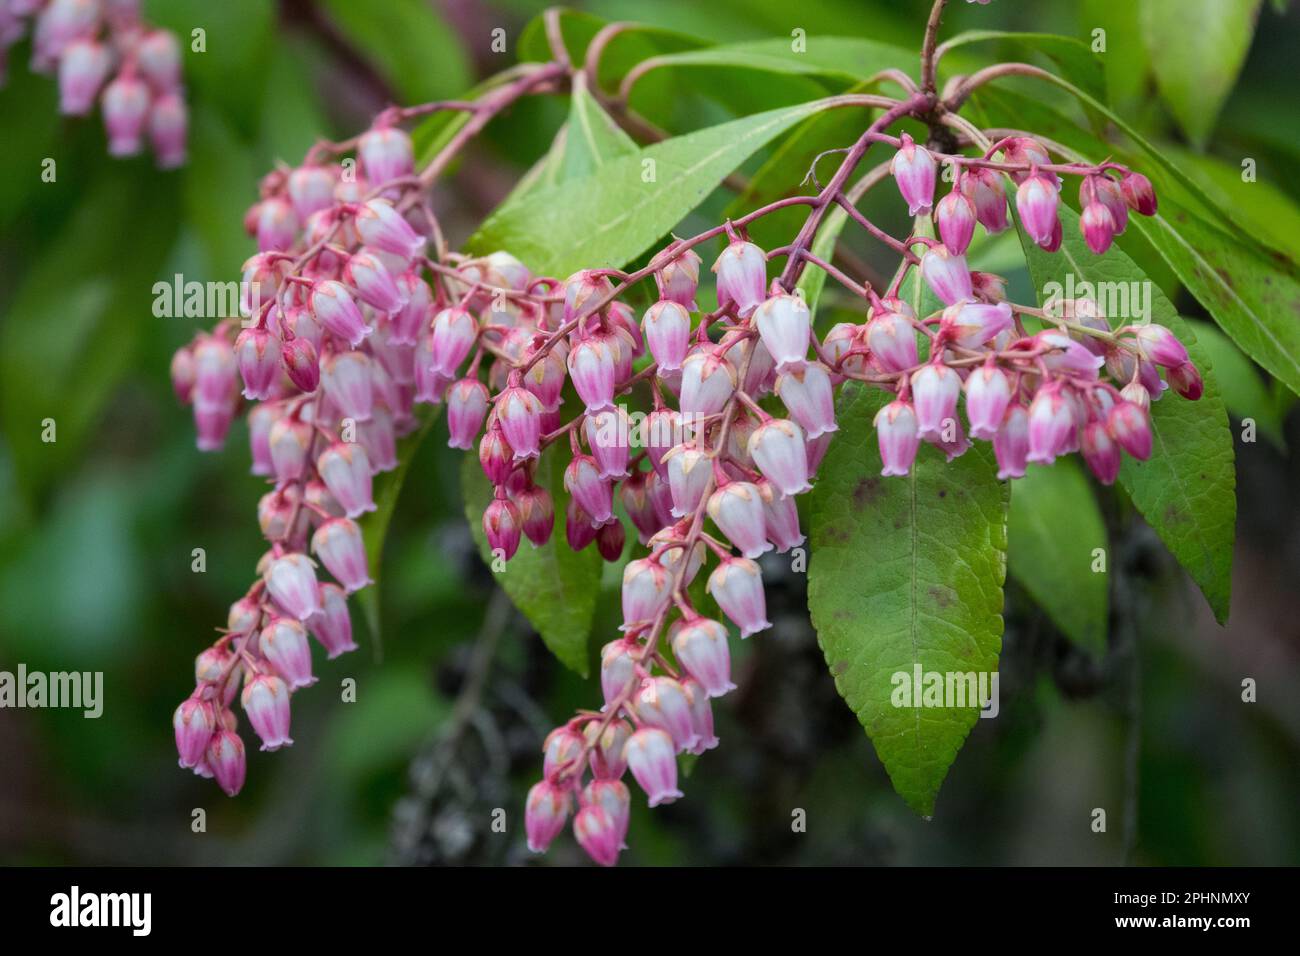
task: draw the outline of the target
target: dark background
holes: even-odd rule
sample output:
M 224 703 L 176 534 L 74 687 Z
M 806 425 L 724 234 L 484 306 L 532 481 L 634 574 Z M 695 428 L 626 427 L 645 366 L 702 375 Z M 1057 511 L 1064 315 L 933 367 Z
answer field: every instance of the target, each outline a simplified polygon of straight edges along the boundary
M 453 96 L 513 62 L 514 39 L 542 5 L 531 0 L 415 2 L 161 0 L 146 4 L 150 17 L 186 36 L 195 24 L 207 28 L 208 53 L 185 57 L 192 118 L 190 165 L 173 174 L 107 158 L 99 120 L 60 120 L 54 82 L 27 73 L 27 44 L 14 50 L 0 106 L 0 669 L 104 671 L 106 709 L 98 721 L 70 711 L 0 710 L 0 861 L 12 864 L 522 862 L 522 795 L 540 772 L 540 736 L 598 696 L 598 686 L 563 670 L 501 599 L 473 550 L 459 497 L 458 458 L 437 426 L 413 460 L 383 564 L 378 636 L 353 608 L 361 651 L 318 667 L 321 684 L 294 698 L 294 747 L 273 756 L 250 751 L 247 788 L 235 801 L 176 766 L 170 712 L 192 687 L 191 664 L 250 580 L 262 546 L 253 512 L 262 484 L 247 473 L 246 430 L 238 423 L 223 454 L 198 454 L 188 413 L 171 398 L 167 361 L 200 322 L 151 316 L 151 283 L 160 278 L 232 279 L 252 247 L 240 224 L 259 177 L 277 158 L 295 162 L 316 136 L 348 137 L 384 104 Z M 1104 660 L 1073 649 L 1015 584 L 1009 584 L 1000 719 L 978 722 L 940 794 L 934 821 L 920 821 L 895 794 L 856 719 L 836 695 L 807 619 L 802 576 L 767 567 L 774 628 L 735 651 L 740 690 L 716 707 L 722 744 L 691 768 L 685 801 L 650 814 L 636 791 L 628 863 L 1294 864 L 1300 857 L 1297 786 L 1300 763 L 1300 573 L 1295 448 L 1300 422 L 1291 414 L 1280 439 L 1237 445 L 1239 515 L 1232 622 L 1224 629 L 1149 531 L 1127 519 L 1113 521 L 1115 620 Z M 1267 3 L 1250 56 L 1208 151 L 1231 168 L 1250 154 L 1279 198 L 1263 215 L 1279 228 L 1295 224 L 1300 131 L 1293 66 L 1300 9 L 1282 16 Z M 866 36 L 916 47 L 929 4 L 855 0 L 596 1 L 582 6 L 603 17 L 643 20 L 726 42 L 807 32 Z M 520 106 L 473 146 L 434 199 L 453 239 L 463 238 L 547 146 L 565 111 L 559 98 Z M 1049 4 L 952 5 L 944 35 L 975 26 L 1086 35 L 1098 2 Z M 1180 143 L 1138 63 L 1119 63 L 1112 78 L 1120 111 L 1165 142 Z M 725 117 L 709 98 L 666 86 L 685 130 Z M 609 580 L 594 644 L 612 632 L 617 596 Z M 46 415 L 60 423 L 55 446 L 32 442 Z M 581 859 L 566 835 L 545 862 Z M 490 52 L 490 31 L 506 28 L 511 53 Z M 510 823 L 507 835 L 490 833 L 491 811 L 502 807 Z M 339 702 L 342 678 L 357 678 L 358 702 Z M 39 181 L 42 158 L 58 159 L 57 183 Z M 190 572 L 192 548 L 207 549 L 207 573 Z M 1258 703 L 1240 702 L 1242 679 L 1258 681 Z M 791 833 L 793 809 L 807 810 L 808 833 Z M 1094 807 L 1107 809 L 1107 833 L 1090 831 Z M 190 832 L 193 809 L 207 810 L 207 833 Z M 1175 299 L 1187 315 L 1204 314 L 1184 292 Z

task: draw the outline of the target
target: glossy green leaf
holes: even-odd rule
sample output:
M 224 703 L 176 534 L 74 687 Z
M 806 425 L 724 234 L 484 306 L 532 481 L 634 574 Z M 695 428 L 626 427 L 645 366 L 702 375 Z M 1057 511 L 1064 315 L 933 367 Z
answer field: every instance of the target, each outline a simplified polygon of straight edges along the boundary
M 536 549 L 525 539 L 514 557 L 496 575 L 497 582 L 537 630 L 546 645 L 561 662 L 585 677 L 588 673 L 588 645 L 603 563 L 594 545 L 578 553 L 568 547 L 563 534 L 563 517 L 568 498 L 563 489 L 563 461 L 552 449 L 543 455 L 537 477 L 552 494 L 559 526 L 548 543 Z M 492 497 L 492 490 L 475 456 L 466 454 L 460 473 L 467 520 L 484 561 L 491 566 L 494 561 L 482 528 L 482 516 Z
M 581 178 L 596 172 L 613 159 L 637 151 L 638 145 L 597 103 L 582 80 L 576 80 L 570 100 L 570 111 L 567 126 L 568 133 L 555 181 L 560 182 Z
M 885 392 L 849 386 L 839 401 L 839 422 L 845 438 L 832 444 L 811 497 L 809 605 L 820 643 L 838 689 L 862 723 L 900 796 L 919 814 L 931 816 L 937 792 L 978 715 L 978 705 L 938 707 L 894 706 L 895 674 L 911 683 L 915 668 L 944 675 L 995 673 L 1001 646 L 1008 486 L 996 479 L 991 447 L 981 442 L 951 464 L 934 448 L 924 445 L 909 477 L 881 478 L 881 462 L 871 420 L 889 397 Z
M 1079 235 L 1078 215 L 1063 205 L 1060 212 L 1065 237 L 1058 253 L 1046 253 L 1021 234 L 1028 265 L 1041 302 L 1049 297 L 1050 284 L 1065 286 L 1071 273 L 1075 284 L 1084 281 L 1098 285 L 1098 298 L 1106 308 L 1101 283 L 1120 284 L 1109 288 L 1150 291 L 1150 320 L 1172 329 L 1186 345 L 1206 384 L 1201 400 L 1189 402 L 1170 392 L 1152 406 L 1153 453 L 1149 461 L 1139 462 L 1126 456 L 1119 480 L 1137 508 L 1198 585 L 1221 623 L 1226 621 L 1229 609 L 1236 508 L 1233 445 L 1226 412 L 1209 358 L 1163 292 L 1115 245 L 1102 256 L 1093 255 Z M 1142 317 L 1111 315 L 1112 326 Z
M 1266 386 L 1265 380 L 1253 363 L 1246 357 L 1224 333 L 1211 323 L 1200 321 L 1186 320 L 1193 330 L 1202 349 L 1211 361 L 1227 410 L 1236 419 L 1253 421 L 1261 434 L 1283 450 L 1286 446 L 1279 404 Z
M 1108 574 L 1094 570 L 1098 549 L 1107 549 L 1106 529 L 1093 493 L 1077 461 L 1068 457 L 1049 466 L 1031 465 L 1023 478 L 1013 481 L 1008 531 L 1009 547 L 1009 571 L 1072 642 L 1099 657 L 1105 655 L 1108 611 Z
M 604 164 L 592 175 L 532 193 L 518 203 L 491 215 L 467 244 L 472 252 L 483 253 L 508 248 L 537 274 L 565 276 L 581 268 L 618 268 L 647 250 L 704 199 L 729 174 L 765 143 L 826 105 L 819 101 L 765 112 L 657 143 Z
M 1092 52 L 1088 45 L 1073 37 L 1042 33 L 1026 33 L 990 30 L 971 30 L 944 41 L 949 50 L 979 43 L 995 43 L 1010 47 L 1014 50 L 1041 54 L 1049 58 L 1066 77 L 1097 99 L 1103 101 L 1107 98 L 1105 73 L 1102 58 Z
M 1250 46 L 1261 3 L 1257 0 L 1139 0 L 1142 34 L 1161 95 L 1169 106 L 1180 126 L 1198 147 L 1204 145 L 1235 82 Z
M 1093 38 L 1096 30 L 1104 30 L 1105 52 L 1102 57 L 1111 103 L 1122 108 L 1133 104 L 1144 94 L 1150 65 L 1140 33 L 1138 4 L 1131 0 L 1082 0 L 1079 11 L 1078 24 L 1080 35 Z

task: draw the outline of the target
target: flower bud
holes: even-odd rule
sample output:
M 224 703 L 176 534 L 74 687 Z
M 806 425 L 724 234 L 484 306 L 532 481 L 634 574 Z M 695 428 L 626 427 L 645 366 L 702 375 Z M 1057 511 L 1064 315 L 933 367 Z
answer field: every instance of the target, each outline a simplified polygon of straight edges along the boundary
M 690 347 L 690 316 L 685 306 L 671 299 L 663 299 L 653 304 L 644 315 L 643 322 L 645 341 L 661 372 L 670 372 L 680 369 Z
M 1042 144 L 1030 137 L 1014 137 L 1004 141 L 1002 150 L 1006 163 L 1018 165 L 1039 166 L 1050 164 L 1050 155 Z M 1021 185 L 1034 175 L 1042 175 L 1055 187 L 1059 184 L 1059 178 L 1054 174 L 1040 174 L 1030 171 L 1011 172 L 1012 180 Z
M 583 424 L 588 444 L 599 468 L 600 478 L 615 480 L 627 477 L 630 452 L 631 428 L 626 411 L 620 405 L 586 417 Z
M 975 208 L 971 201 L 958 190 L 954 188 L 939 202 L 935 211 L 935 218 L 939 236 L 944 246 L 955 254 L 964 255 L 973 237 L 975 224 L 977 220 Z
M 1104 364 L 1105 360 L 1061 330 L 1048 328 L 1033 337 L 1034 346 L 1048 350 L 1042 356 L 1041 360 L 1048 369 L 1094 380 L 1098 377 L 1098 369 Z
M 573 824 L 574 836 L 579 844 L 593 861 L 602 866 L 609 867 L 616 864 L 622 841 L 622 837 L 614 820 L 604 807 L 599 805 L 588 805 L 582 807 L 576 815 Z
M 890 173 L 895 179 L 902 197 L 908 204 L 909 215 L 914 216 L 931 211 L 936 179 L 936 164 L 934 158 L 924 147 L 916 145 L 907 133 L 901 135 L 901 147 L 895 154 L 890 163 Z
M 330 518 L 322 523 L 312 537 L 312 550 L 348 593 L 353 593 L 373 583 L 368 574 L 368 563 L 362 534 L 357 524 L 349 518 Z
M 667 732 L 653 727 L 646 727 L 631 735 L 625 751 L 629 768 L 638 783 L 647 795 L 650 808 L 672 802 L 684 795 L 677 787 L 677 768 L 673 739 Z
M 482 524 L 490 549 L 494 553 L 500 551 L 507 562 L 517 552 L 522 532 L 522 518 L 516 505 L 506 498 L 498 497 L 490 502 L 483 515 Z
M 995 365 L 987 364 L 973 370 L 965 382 L 966 410 L 972 437 L 987 440 L 993 440 L 1001 428 L 1011 397 L 1010 382 L 1005 373 Z
M 920 268 L 923 277 L 937 297 L 947 306 L 973 297 L 971 275 L 963 256 L 954 254 L 941 244 L 929 248 L 922 257 Z
M 960 302 L 945 309 L 941 318 L 941 330 L 947 339 L 964 348 L 973 349 L 984 345 L 1005 331 L 1013 327 L 1013 316 L 1011 308 L 1007 303 L 990 304 L 971 302 Z
M 241 737 L 232 730 L 220 730 L 213 735 L 207 747 L 205 757 L 217 783 L 228 796 L 236 796 L 242 788 L 246 778 L 246 762 L 244 745 Z
M 189 769 L 194 768 L 201 762 L 216 725 L 216 716 L 212 703 L 197 697 L 189 697 L 174 711 L 173 722 L 176 745 L 178 750 L 180 766 Z
M 779 294 L 769 298 L 755 311 L 753 321 L 765 346 L 775 363 L 776 371 L 782 372 L 801 367 L 805 364 L 810 339 L 811 313 L 803 298 L 795 295 Z
M 329 209 L 334 205 L 334 194 L 337 178 L 334 169 L 323 166 L 303 166 L 292 170 L 287 179 L 287 189 L 295 214 L 300 222 L 305 223 L 312 214 L 322 210 Z
M 712 476 L 712 463 L 708 455 L 693 442 L 685 442 L 670 450 L 664 457 L 672 499 L 671 515 L 680 518 L 693 514 L 703 498 Z
M 1024 477 L 1029 445 L 1029 419 L 1028 410 L 1022 405 L 1017 404 L 1009 407 L 1005 413 L 1001 427 L 993 440 L 995 456 L 999 466 L 997 476 L 999 480 Z
M 151 145 L 156 157 L 156 163 L 159 169 L 173 169 L 184 165 L 187 158 L 188 109 L 181 95 L 175 92 L 168 92 L 158 97 L 154 102 L 149 114 L 148 127 Z
M 117 157 L 125 157 L 137 155 L 142 147 L 141 138 L 148 114 L 151 97 L 147 86 L 130 71 L 124 71 L 106 87 L 102 96 L 102 111 L 109 142 L 108 147 L 110 155 Z
M 1150 181 L 1146 176 L 1135 172 L 1127 172 L 1120 181 L 1120 187 L 1124 200 L 1128 206 L 1145 216 L 1154 215 L 1158 207 L 1157 197 Z
M 496 417 L 506 441 L 513 451 L 514 460 L 520 460 L 539 457 L 540 453 L 541 424 L 542 406 L 536 396 L 521 386 L 507 387 L 498 397 L 496 404 Z
M 774 545 L 777 553 L 785 553 L 805 542 L 805 537 L 800 531 L 797 507 L 794 498 L 781 494 L 770 480 L 764 478 L 756 484 L 763 503 L 765 523 L 768 538 Z
M 1099 255 L 1105 253 L 1112 243 L 1114 235 L 1118 232 L 1115 220 L 1110 210 L 1100 202 L 1093 202 L 1083 208 L 1079 223 L 1082 236 L 1092 252 Z
M 1204 385 L 1200 373 L 1192 362 L 1188 361 L 1169 369 L 1167 376 L 1169 385 L 1175 389 L 1179 395 L 1188 400 L 1197 400 L 1203 395 Z
M 755 558 L 772 549 L 772 545 L 767 541 L 765 519 L 762 501 L 756 486 L 745 481 L 732 481 L 724 485 L 713 493 L 708 504 L 708 514 L 726 537 L 738 548 L 746 558 Z
M 320 612 L 307 619 L 308 628 L 326 650 L 328 659 L 332 659 L 358 648 L 353 638 L 351 622 L 344 590 L 338 585 L 331 583 L 322 583 L 318 589 Z
M 357 210 L 355 222 L 357 231 L 364 245 L 393 255 L 407 263 L 413 258 L 422 254 L 427 240 L 416 232 L 403 215 L 395 209 L 391 203 L 380 197 L 368 201 Z
M 519 511 L 522 534 L 527 537 L 534 547 L 540 547 L 548 542 L 554 529 L 555 515 L 552 497 L 546 489 L 539 486 L 534 486 L 519 493 L 514 500 Z
M 881 408 L 873 422 L 877 430 L 878 441 L 883 466 L 881 476 L 904 476 L 908 473 L 918 451 L 920 440 L 918 429 L 917 416 L 911 404 L 900 400 L 896 400 Z
M 1169 329 L 1156 323 L 1136 327 L 1135 335 L 1139 351 L 1142 356 L 1157 365 L 1173 368 L 1189 362 L 1189 356 L 1185 347 Z
M 319 324 L 354 348 L 373 332 L 373 327 L 366 323 L 365 318 L 346 287 L 339 281 L 330 279 L 315 283 L 309 295 L 308 302 L 312 314 Z
M 111 55 L 106 47 L 89 39 L 75 40 L 65 48 L 59 63 L 60 112 L 65 115 L 84 116 L 90 111 L 111 66 Z
M 780 493 L 787 496 L 800 494 L 810 489 L 806 449 L 802 430 L 793 422 L 781 419 L 772 419 L 761 424 L 749 438 L 748 449 L 760 471 Z
M 403 130 L 391 127 L 373 128 L 361 136 L 358 142 L 357 151 L 365 178 L 372 184 L 381 185 L 411 174 L 414 167 L 413 147 L 410 138 Z
M 335 442 L 318 457 L 316 465 L 317 470 L 329 491 L 348 518 L 355 518 L 367 512 L 376 511 L 376 505 L 373 498 L 372 469 L 368 454 L 359 443 Z
M 633 698 L 633 706 L 638 717 L 644 725 L 661 729 L 669 734 L 677 751 L 681 752 L 693 746 L 699 741 L 693 726 L 689 702 L 681 684 L 671 677 L 661 676 L 644 679 Z
M 1001 173 L 988 168 L 974 167 L 964 171 L 958 181 L 958 189 L 971 202 L 977 220 L 991 236 L 1008 228 L 1007 202 Z
M 294 742 L 289 736 L 290 724 L 290 711 L 289 692 L 284 682 L 277 676 L 266 674 L 257 674 L 246 683 L 241 696 L 241 704 L 255 731 L 262 740 L 261 751 L 275 751 Z
M 488 480 L 495 485 L 503 484 L 513 469 L 513 451 L 506 442 L 499 425 L 494 423 L 489 427 L 479 445 L 479 461 Z
M 594 458 L 588 455 L 576 455 L 565 469 L 564 488 L 589 517 L 593 528 L 600 528 L 612 518 L 612 485 L 600 476 L 600 470 Z
M 281 482 L 295 481 L 302 477 L 307 461 L 307 455 L 313 436 L 312 425 L 291 415 L 287 415 L 282 417 L 273 424 L 268 435 L 268 441 L 273 469 L 276 479 Z
M 308 339 L 298 337 L 282 343 L 280 350 L 280 361 L 291 382 L 303 392 L 309 394 L 315 392 L 320 383 L 320 368 L 316 350 Z
M 1061 386 L 1054 384 L 1049 384 L 1039 389 L 1029 407 L 1027 461 L 1051 464 L 1058 455 L 1065 453 L 1075 437 L 1077 428 L 1072 407 Z
M 629 690 L 629 685 L 636 681 L 636 664 L 631 654 L 635 646 L 626 640 L 621 639 L 610 642 L 601 649 L 601 683 L 605 710 Z M 625 595 L 627 590 L 627 575 L 625 571 L 624 582 Z M 624 616 L 626 621 L 628 612 L 624 610 Z M 633 613 L 644 613 L 642 610 Z
M 621 558 L 626 542 L 626 533 L 622 522 L 615 516 L 597 531 L 596 542 L 599 553 L 604 560 L 609 563 L 615 563 Z
M 760 569 L 757 563 L 747 558 L 727 557 L 710 574 L 705 591 L 710 594 L 727 617 L 739 628 L 742 639 L 772 626 L 766 616 L 765 596 Z
M 1057 189 L 1053 181 L 1041 174 L 1036 173 L 1023 181 L 1017 190 L 1016 199 L 1017 210 L 1026 233 L 1039 245 L 1045 248 L 1051 243 L 1055 229 L 1059 227 L 1059 219 L 1057 213 L 1059 199 Z
M 603 337 L 590 336 L 575 343 L 567 356 L 567 367 L 575 389 L 584 402 L 588 413 L 595 413 L 612 407 L 616 383 L 616 357 L 611 343 Z
M 1121 400 L 1112 407 L 1107 418 L 1107 430 L 1121 448 L 1136 459 L 1146 461 L 1151 455 L 1153 440 L 1148 413 L 1144 409 L 1133 403 Z
M 911 385 L 919 437 L 927 439 L 938 438 L 943 432 L 947 423 L 955 420 L 957 402 L 962 386 L 961 378 L 956 371 L 944 365 L 929 362 L 911 376 Z
M 687 249 L 677 255 L 654 274 L 661 299 L 677 303 L 692 311 L 698 308 L 695 299 L 699 278 L 701 258 L 693 249 Z
M 872 354 L 884 372 L 898 372 L 914 367 L 918 361 L 916 333 L 910 321 L 904 316 L 892 311 L 881 311 L 868 322 L 866 328 L 866 340 Z
M 1081 451 L 1084 459 L 1090 469 L 1102 484 L 1107 485 L 1113 484 L 1118 475 L 1121 464 L 1121 449 L 1108 433 L 1105 424 L 1101 421 L 1092 421 L 1085 426 L 1081 442 Z
M 319 600 L 318 588 L 313 563 L 304 555 L 296 552 L 287 554 L 270 562 L 265 571 L 264 578 L 267 589 L 276 605 L 286 614 L 300 621 L 306 621 L 321 610 Z
M 571 806 L 571 798 L 567 791 L 543 779 L 531 788 L 526 799 L 525 825 L 528 847 L 534 853 L 544 852 L 557 835 L 562 831 Z
M 250 210 L 259 251 L 264 252 L 284 252 L 293 246 L 297 232 L 297 221 L 291 205 L 286 199 L 273 195 L 263 200 Z
M 711 269 L 717 275 L 717 295 L 720 307 L 733 306 L 740 318 L 747 318 L 766 298 L 766 257 L 762 249 L 752 243 L 736 239 L 725 248 Z
M 272 665 L 291 691 L 315 683 L 316 679 L 312 673 L 312 664 L 306 629 L 297 620 L 281 617 L 273 617 L 270 622 L 261 632 L 258 645 L 261 652 Z
M 690 621 L 682 622 L 673 635 L 671 643 L 675 657 L 688 674 L 701 684 L 709 697 L 721 697 L 737 686 L 730 680 L 730 660 L 726 628 L 719 622 L 705 618 L 697 618 Z
M 736 371 L 728 361 L 714 349 L 706 346 L 695 351 L 686 358 L 682 366 L 680 409 L 684 416 L 706 416 L 721 412 L 736 389 L 737 381 Z

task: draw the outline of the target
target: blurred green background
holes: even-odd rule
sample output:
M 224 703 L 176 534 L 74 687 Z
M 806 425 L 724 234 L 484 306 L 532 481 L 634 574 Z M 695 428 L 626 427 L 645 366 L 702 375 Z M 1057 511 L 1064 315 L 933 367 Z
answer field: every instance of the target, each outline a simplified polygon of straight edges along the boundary
M 414 457 L 385 553 L 376 635 L 353 607 L 361 651 L 316 667 L 322 682 L 294 699 L 294 748 L 271 756 L 250 751 L 247 789 L 235 801 L 175 765 L 170 712 L 192 687 L 192 662 L 249 582 L 262 547 L 253 510 L 263 485 L 248 473 L 245 429 L 237 423 L 224 453 L 199 455 L 189 415 L 171 397 L 167 362 L 200 322 L 152 317 L 152 283 L 173 276 L 228 281 L 253 248 L 240 222 L 260 176 L 278 160 L 296 162 L 317 136 L 351 136 L 384 104 L 454 96 L 515 61 L 515 41 L 543 5 L 529 0 L 283 0 L 154 0 L 147 15 L 185 37 L 202 26 L 208 50 L 184 60 L 192 120 L 189 165 L 173 173 L 107 158 L 99 119 L 61 120 L 55 83 L 26 71 L 27 43 L 13 50 L 0 113 L 0 669 L 104 671 L 105 713 L 96 721 L 71 711 L 0 710 L 0 861 L 7 863 L 503 863 L 524 861 L 521 797 L 540 772 L 540 737 L 600 691 L 559 666 L 499 596 L 473 550 L 459 495 L 458 460 L 437 424 Z M 1104 660 L 1074 649 L 1014 585 L 1009 585 L 1000 718 L 978 723 L 944 786 L 933 821 L 918 820 L 895 794 L 854 717 L 836 695 L 807 619 L 802 577 L 771 566 L 773 629 L 735 651 L 741 689 L 716 707 L 722 745 L 691 768 L 685 801 L 650 814 L 636 795 L 627 863 L 1292 864 L 1300 861 L 1300 628 L 1292 607 L 1300 585 L 1300 512 L 1296 503 L 1299 421 L 1261 372 L 1247 367 L 1260 422 L 1277 422 L 1269 441 L 1237 445 L 1239 512 L 1233 618 L 1223 630 L 1148 530 L 1111 514 L 1118 576 L 1125 582 Z M 1050 4 L 952 4 L 944 35 L 977 26 L 1088 36 L 1098 22 L 1108 26 L 1107 80 L 1118 111 L 1178 152 L 1253 225 L 1296 243 L 1300 132 L 1294 71 L 1300 10 L 1266 2 L 1249 56 L 1203 156 L 1196 155 L 1157 96 L 1130 0 L 1063 0 Z M 595 0 L 578 6 L 602 18 L 640 20 L 720 42 L 819 34 L 855 35 L 917 47 L 929 3 L 891 0 L 642 0 Z M 434 196 L 445 229 L 462 240 L 548 146 L 566 111 L 558 96 L 521 104 L 478 141 Z M 703 71 L 647 83 L 658 123 L 680 132 L 827 89 L 820 80 L 761 80 Z M 613 632 L 617 595 L 608 579 L 593 643 Z M 1243 155 L 1258 159 L 1259 189 L 1242 191 L 1237 169 Z M 565 836 L 544 862 L 577 862 L 582 856 Z M 1240 702 L 1242 679 L 1259 681 L 1258 703 Z M 1143 261 L 1171 295 L 1179 290 L 1167 271 Z M 57 420 L 57 443 L 38 441 L 44 418 Z M 343 678 L 357 679 L 357 702 L 339 701 Z M 495 807 L 507 810 L 507 834 L 490 832 Z M 793 809 L 807 811 L 807 834 L 790 832 Z M 207 550 L 207 573 L 191 573 L 194 547 Z M 1107 809 L 1107 833 L 1091 832 L 1094 807 Z M 44 158 L 57 160 L 57 181 L 41 182 Z M 207 811 L 206 833 L 190 830 L 195 807 Z M 1205 315 L 1185 293 L 1175 298 L 1186 315 Z M 506 30 L 507 52 L 491 50 L 493 29 Z

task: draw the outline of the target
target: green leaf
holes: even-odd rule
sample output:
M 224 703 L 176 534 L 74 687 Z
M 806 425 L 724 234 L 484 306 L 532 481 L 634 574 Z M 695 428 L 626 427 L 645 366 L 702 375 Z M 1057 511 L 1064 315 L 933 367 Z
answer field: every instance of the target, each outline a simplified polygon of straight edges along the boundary
M 976 43 L 993 42 L 1031 53 L 1040 53 L 1050 59 L 1069 80 L 1098 100 L 1106 101 L 1106 79 L 1102 59 L 1092 52 L 1089 46 L 1076 38 L 1046 33 L 1025 33 L 989 30 L 973 30 L 959 34 L 944 43 L 949 50 Z
M 810 499 L 811 561 L 809 572 L 809 606 L 820 643 L 838 689 L 865 728 L 897 791 L 918 814 L 931 816 L 937 792 L 978 715 L 978 707 L 896 707 L 891 700 L 895 674 L 903 674 L 910 685 L 914 668 L 943 674 L 994 673 L 1001 647 L 1008 486 L 997 480 L 990 446 L 981 442 L 950 464 L 936 449 L 924 444 L 908 478 L 881 478 L 881 462 L 871 420 L 890 397 L 882 391 L 848 386 L 839 401 L 839 423 L 847 439 L 832 444 Z
M 1094 572 L 1095 549 L 1107 549 L 1106 529 L 1091 489 L 1075 459 L 1061 459 L 1051 466 L 1031 465 L 1023 478 L 1013 481 L 1008 529 L 1010 574 L 1022 585 L 1071 641 L 1098 657 L 1105 656 L 1108 604 L 1107 574 Z
M 1249 49 L 1260 7 L 1260 0 L 1140 0 L 1142 33 L 1160 92 L 1181 128 L 1198 147 L 1203 147 L 1234 84 Z
M 1226 412 L 1209 358 L 1163 292 L 1115 245 L 1102 256 L 1093 255 L 1079 234 L 1078 215 L 1064 205 L 1060 209 L 1064 238 L 1059 253 L 1046 253 L 1020 232 L 1030 272 L 1042 304 L 1054 282 L 1066 287 L 1071 273 L 1075 284 L 1088 281 L 1098 288 L 1150 289 L 1150 320 L 1173 330 L 1187 348 L 1204 379 L 1205 391 L 1199 402 L 1185 401 L 1171 391 L 1151 406 L 1153 452 L 1149 461 L 1139 462 L 1126 456 L 1119 479 L 1136 507 L 1199 586 L 1221 624 L 1226 621 L 1229 609 L 1236 509 L 1233 445 Z M 1142 318 L 1138 316 L 1111 315 L 1112 326 Z M 1095 295 L 1104 305 L 1108 296 Z
M 375 68 L 405 103 L 417 103 L 459 95 L 470 82 L 469 64 L 457 35 L 436 12 L 437 6 L 421 0 L 386 0 L 382 3 L 361 4 L 350 0 L 323 0 L 322 5 L 350 40 L 366 54 Z
M 1286 443 L 1278 404 L 1266 386 L 1266 382 L 1252 362 L 1242 353 L 1224 333 L 1209 322 L 1187 320 L 1203 350 L 1210 360 L 1227 409 L 1237 419 L 1255 421 L 1259 431 L 1280 449 L 1286 450 Z
M 546 645 L 559 660 L 585 678 L 588 673 L 588 646 L 603 564 L 594 545 L 576 553 L 567 546 L 561 526 L 544 546 L 535 549 L 525 538 L 518 551 L 496 578 L 505 592 L 538 631 Z M 492 497 L 492 489 L 475 456 L 466 454 L 460 473 L 467 520 L 484 561 L 491 567 L 493 560 L 482 526 L 482 516 Z M 568 498 L 563 489 L 563 461 L 553 449 L 544 453 L 537 475 L 551 493 L 557 516 L 563 516 Z
M 728 175 L 760 147 L 801 120 L 827 107 L 821 100 L 797 106 L 768 111 L 660 142 L 608 162 L 592 175 L 532 193 L 518 203 L 493 213 L 467 244 L 471 252 L 482 253 L 508 248 L 536 274 L 565 276 L 581 268 L 620 267 L 648 249 L 700 203 Z
M 1150 64 L 1140 34 L 1138 4 L 1131 0 L 1082 0 L 1078 22 L 1081 33 L 1091 36 L 1096 29 L 1104 30 L 1106 49 L 1102 58 L 1111 102 L 1120 107 L 1128 107 L 1144 94 Z
M 572 91 L 564 150 L 559 160 L 555 181 L 562 182 L 583 177 L 596 172 L 610 160 L 637 151 L 637 144 L 600 106 L 587 89 L 583 74 L 578 74 Z

